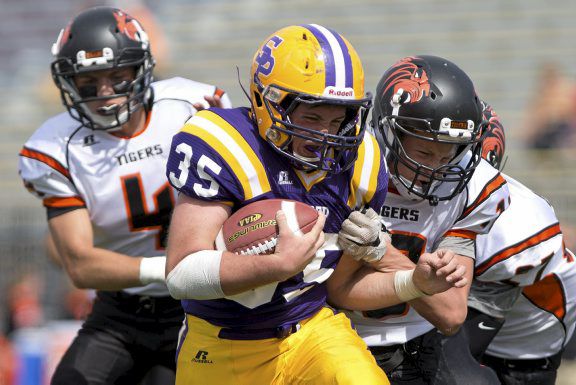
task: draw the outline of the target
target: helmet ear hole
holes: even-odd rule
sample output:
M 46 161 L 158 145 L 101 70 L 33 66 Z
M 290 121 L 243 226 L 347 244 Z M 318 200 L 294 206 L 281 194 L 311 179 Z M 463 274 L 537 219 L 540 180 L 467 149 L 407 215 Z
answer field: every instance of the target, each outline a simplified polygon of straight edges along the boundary
M 256 103 L 256 107 L 262 107 L 263 105 L 261 97 L 259 93 L 255 91 L 253 92 L 254 96 L 254 99 Z

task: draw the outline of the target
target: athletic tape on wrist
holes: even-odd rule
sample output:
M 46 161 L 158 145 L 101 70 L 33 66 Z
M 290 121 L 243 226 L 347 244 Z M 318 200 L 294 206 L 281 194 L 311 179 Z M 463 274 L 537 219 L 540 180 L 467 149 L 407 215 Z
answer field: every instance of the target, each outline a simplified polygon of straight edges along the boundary
M 394 286 L 396 294 L 402 302 L 406 302 L 426 295 L 425 293 L 418 289 L 414 283 L 412 277 L 415 270 L 401 270 L 395 272 L 394 281 Z
M 176 299 L 191 299 L 204 300 L 222 298 L 225 296 L 222 290 L 220 282 L 220 264 L 223 251 L 211 250 L 203 250 L 188 255 L 177 264 L 168 275 L 166 279 L 166 283 L 171 296 Z
M 165 272 L 166 256 L 158 256 L 156 257 L 146 257 L 141 260 L 139 274 L 139 278 L 141 283 L 145 285 L 156 282 L 165 282 Z

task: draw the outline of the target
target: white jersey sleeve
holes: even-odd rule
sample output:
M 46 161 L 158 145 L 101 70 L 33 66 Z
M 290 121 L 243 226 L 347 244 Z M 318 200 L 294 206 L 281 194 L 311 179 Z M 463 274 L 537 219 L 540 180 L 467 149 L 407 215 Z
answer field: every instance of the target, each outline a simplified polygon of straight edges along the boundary
M 552 263 L 555 254 L 563 255 L 562 237 L 560 227 L 553 209 L 545 200 L 509 176 L 505 176 L 511 195 L 511 205 L 497 220 L 489 233 L 478 236 L 476 242 L 475 280 L 472 285 L 469 298 L 469 306 L 494 317 L 504 317 L 514 304 L 521 292 L 521 287 L 530 285 L 540 280 L 547 264 Z
M 553 209 L 548 202 L 517 181 L 506 175 L 511 193 L 511 205 L 498 219 L 489 233 L 478 237 L 476 241 L 477 255 L 475 270 L 476 280 L 491 282 L 497 281 L 518 286 L 528 286 L 539 280 L 546 272 L 547 265 L 552 269 L 556 263 L 554 256 L 562 257 L 564 253 L 562 233 L 559 222 Z
M 19 173 L 27 189 L 43 201 L 45 206 L 56 205 L 64 205 L 83 206 L 84 202 L 73 181 L 67 162 L 67 139 L 78 129 L 79 123 L 70 118 L 69 113 L 62 113 L 46 121 L 30 138 L 24 145 L 19 154 Z
M 574 256 L 570 251 L 566 250 L 566 254 L 562 258 L 561 262 L 539 281 L 532 285 L 523 288 L 522 293 L 515 302 L 511 310 L 507 312 L 505 323 L 487 349 L 487 354 L 507 359 L 537 359 L 551 356 L 561 351 L 571 339 L 576 326 L 576 262 Z
M 223 108 L 231 108 L 232 104 L 228 95 L 224 90 L 216 86 L 198 82 L 192 80 L 179 77 L 159 81 L 154 84 L 155 100 L 157 102 L 166 99 L 179 99 L 185 101 L 191 104 L 196 103 L 201 103 L 206 108 L 210 107 L 208 103 L 204 98 L 206 96 L 220 96 Z M 196 111 L 194 108 L 194 114 Z
M 553 209 L 548 202 L 514 179 L 505 175 L 509 185 L 511 196 L 511 205 L 494 224 L 490 232 L 477 238 L 477 257 L 475 269 L 475 280 L 470 293 L 469 306 L 489 314 L 506 317 L 506 322 L 487 350 L 489 354 L 508 359 L 530 359 L 547 357 L 560 351 L 572 334 L 576 317 L 576 273 L 574 256 L 564 246 L 560 225 Z
M 510 195 L 506 180 L 499 171 L 492 167 L 489 163 L 482 159 L 475 171 L 466 188 L 467 194 L 467 199 L 466 204 L 456 223 L 451 228 L 444 236 L 469 237 L 474 238 L 489 231 L 497 219 L 507 208 L 510 202 Z

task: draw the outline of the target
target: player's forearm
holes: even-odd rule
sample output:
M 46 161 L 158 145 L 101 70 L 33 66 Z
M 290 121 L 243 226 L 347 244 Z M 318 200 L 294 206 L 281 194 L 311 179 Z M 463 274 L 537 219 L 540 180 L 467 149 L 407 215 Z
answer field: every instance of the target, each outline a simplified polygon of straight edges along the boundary
M 79 288 L 88 288 L 100 290 L 115 290 L 142 285 L 139 278 L 140 258 L 124 255 L 116 252 L 94 247 L 92 225 L 90 221 L 89 214 L 86 209 L 77 209 L 49 219 L 49 224 L 51 239 L 54 243 L 52 253 L 57 253 L 63 265 L 75 286 Z
M 220 268 L 220 281 L 223 292 L 227 295 L 232 295 L 240 293 L 262 286 L 272 283 L 284 281 L 297 273 L 292 271 L 285 266 L 276 254 L 264 255 L 238 255 L 229 252 L 225 252 L 222 257 Z
M 457 332 L 465 320 L 467 312 L 467 289 L 463 288 L 452 288 L 445 292 L 430 296 L 426 296 L 410 301 L 410 305 L 422 316 L 426 319 L 445 335 L 452 335 Z
M 401 302 L 395 293 L 394 284 L 394 273 L 384 273 L 376 271 L 369 267 L 362 267 L 353 274 L 344 279 L 338 275 L 331 277 L 328 282 L 328 294 L 330 303 L 337 307 L 346 309 L 359 311 L 372 310 L 395 305 Z
M 58 251 L 50 232 L 47 232 L 47 233 L 44 240 L 44 244 L 47 256 L 51 261 L 59 267 L 63 268 L 63 263 L 61 259 L 61 257 Z
M 65 268 L 75 286 L 79 288 L 87 288 L 101 290 L 119 290 L 124 288 L 141 286 L 140 275 L 140 264 L 141 258 L 133 257 L 103 249 L 95 248 L 91 248 L 77 253 L 68 253 L 63 256 Z

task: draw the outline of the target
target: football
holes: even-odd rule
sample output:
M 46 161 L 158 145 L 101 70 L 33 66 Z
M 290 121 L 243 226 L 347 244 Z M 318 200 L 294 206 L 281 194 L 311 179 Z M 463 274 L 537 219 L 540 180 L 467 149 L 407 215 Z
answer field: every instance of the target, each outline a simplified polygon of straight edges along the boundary
M 254 202 L 243 207 L 231 215 L 224 223 L 216 240 L 216 249 L 232 251 L 237 254 L 247 255 L 260 254 L 270 254 L 274 252 L 277 239 L 277 227 L 275 217 L 277 211 L 282 209 L 286 215 L 288 224 L 294 233 L 305 234 L 313 227 L 317 220 L 319 214 L 313 207 L 298 201 L 283 199 L 268 199 Z

